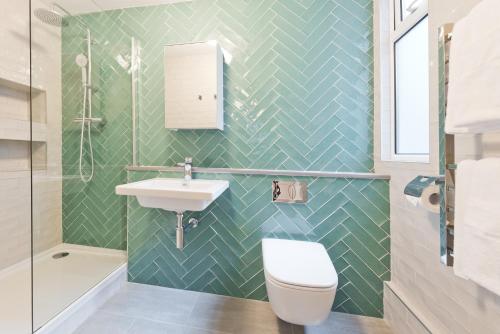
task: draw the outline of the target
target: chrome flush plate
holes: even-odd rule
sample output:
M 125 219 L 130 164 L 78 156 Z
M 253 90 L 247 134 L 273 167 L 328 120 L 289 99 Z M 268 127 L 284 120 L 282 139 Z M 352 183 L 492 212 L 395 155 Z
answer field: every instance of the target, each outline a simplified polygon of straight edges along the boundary
M 306 203 L 308 199 L 307 183 L 303 182 L 295 182 L 274 180 L 272 183 L 272 202 L 289 203 Z

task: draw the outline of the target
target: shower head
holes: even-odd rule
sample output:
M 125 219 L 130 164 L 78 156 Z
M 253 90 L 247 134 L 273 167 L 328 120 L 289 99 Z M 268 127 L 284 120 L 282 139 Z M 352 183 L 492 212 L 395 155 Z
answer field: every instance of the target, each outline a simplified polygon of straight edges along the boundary
M 80 67 L 85 68 L 87 66 L 88 62 L 88 60 L 86 56 L 82 54 L 78 54 L 75 59 L 76 64 Z
M 78 54 L 76 57 L 75 61 L 77 65 L 81 68 L 82 76 L 82 85 L 85 86 L 87 85 L 88 80 L 87 75 L 87 71 L 88 59 L 85 55 L 81 54 Z
M 59 27 L 65 26 L 66 25 L 63 19 L 64 16 L 58 12 L 55 8 L 51 9 L 39 8 L 34 9 L 34 14 L 38 19 L 44 23 L 54 26 Z

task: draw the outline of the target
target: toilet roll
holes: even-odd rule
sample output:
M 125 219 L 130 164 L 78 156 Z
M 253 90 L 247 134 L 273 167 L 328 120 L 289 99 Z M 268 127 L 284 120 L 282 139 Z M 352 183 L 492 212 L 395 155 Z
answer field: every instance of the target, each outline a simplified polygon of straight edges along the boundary
M 421 196 L 419 200 L 419 205 L 431 212 L 436 213 L 440 213 L 440 187 L 437 185 L 433 185 L 424 189 Z
M 436 213 L 440 213 L 440 187 L 434 183 L 437 178 L 433 177 L 422 176 L 418 176 L 407 185 L 404 191 L 407 199 L 412 205 L 417 207 L 421 207 L 431 212 Z

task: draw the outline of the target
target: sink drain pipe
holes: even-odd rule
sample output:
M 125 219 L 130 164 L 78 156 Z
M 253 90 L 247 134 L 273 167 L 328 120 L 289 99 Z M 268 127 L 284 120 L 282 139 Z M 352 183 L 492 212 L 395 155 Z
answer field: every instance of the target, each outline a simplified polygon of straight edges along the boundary
M 191 218 L 188 223 L 189 224 L 184 225 L 183 220 L 184 212 L 177 212 L 177 217 L 176 238 L 176 245 L 177 249 L 182 250 L 183 250 L 184 246 L 184 232 L 192 228 L 196 228 L 198 225 L 199 221 L 195 218 Z
M 176 245 L 177 249 L 182 250 L 183 250 L 184 246 L 184 235 L 183 216 L 183 212 L 177 212 L 177 218 L 176 237 Z

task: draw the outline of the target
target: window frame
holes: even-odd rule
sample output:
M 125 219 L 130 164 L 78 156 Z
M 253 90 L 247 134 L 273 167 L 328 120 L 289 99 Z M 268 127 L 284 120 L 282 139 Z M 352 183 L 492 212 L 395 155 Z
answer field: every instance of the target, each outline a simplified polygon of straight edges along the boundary
M 390 0 L 390 7 L 389 51 L 390 57 L 389 65 L 390 95 L 390 115 L 388 124 L 382 124 L 382 127 L 389 127 L 386 131 L 382 130 L 382 135 L 386 134 L 390 134 L 390 140 L 382 140 L 382 143 L 386 142 L 391 148 L 383 147 L 382 152 L 382 161 L 426 163 L 430 163 L 430 152 L 427 154 L 397 154 L 396 147 L 396 139 L 397 133 L 396 124 L 396 86 L 395 82 L 396 76 L 396 62 L 395 55 L 396 43 L 427 17 L 428 17 L 428 0 L 423 0 L 418 9 L 402 20 L 402 15 L 401 0 Z

